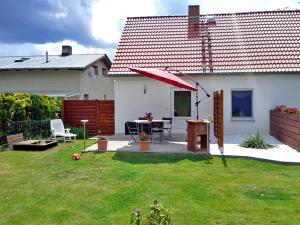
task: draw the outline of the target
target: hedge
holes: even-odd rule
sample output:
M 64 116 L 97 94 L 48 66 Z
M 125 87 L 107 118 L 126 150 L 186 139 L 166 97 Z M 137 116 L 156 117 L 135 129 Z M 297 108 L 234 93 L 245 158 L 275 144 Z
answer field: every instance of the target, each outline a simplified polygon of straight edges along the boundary
M 49 131 L 42 132 L 41 129 L 46 129 L 45 124 L 45 120 L 49 125 L 49 120 L 60 116 L 61 109 L 59 101 L 54 98 L 45 96 L 34 95 L 23 93 L 17 93 L 13 94 L 9 93 L 0 93 L 0 145 L 6 142 L 6 136 L 18 132 L 23 132 L 25 136 L 32 137 L 34 136 L 36 132 L 30 133 L 35 129 L 39 130 L 38 133 L 46 134 Z M 18 131 L 14 128 L 18 122 L 20 126 Z M 33 128 L 38 126 L 44 128 Z M 41 126 L 36 124 L 43 124 Z M 37 121 L 42 121 L 40 123 Z M 47 127 L 48 130 L 51 129 Z

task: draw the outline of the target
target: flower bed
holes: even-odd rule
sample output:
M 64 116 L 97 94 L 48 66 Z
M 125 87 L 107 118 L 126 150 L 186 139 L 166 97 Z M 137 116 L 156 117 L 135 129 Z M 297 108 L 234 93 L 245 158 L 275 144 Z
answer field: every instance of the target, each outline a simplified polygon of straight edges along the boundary
M 299 110 L 296 108 L 289 108 L 283 105 L 281 105 L 270 111 L 270 134 L 276 138 L 277 139 L 295 149 L 300 152 L 300 117 Z

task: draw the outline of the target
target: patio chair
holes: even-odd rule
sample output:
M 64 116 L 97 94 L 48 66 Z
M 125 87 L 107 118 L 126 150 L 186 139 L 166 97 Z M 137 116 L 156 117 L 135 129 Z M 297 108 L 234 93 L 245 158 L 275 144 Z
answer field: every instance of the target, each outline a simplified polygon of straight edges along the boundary
M 127 121 L 126 124 L 128 131 L 131 137 L 130 138 L 129 142 L 133 140 L 134 142 L 138 142 L 137 141 L 134 137 L 139 135 L 139 130 L 137 126 L 137 123 L 135 122 Z
M 170 117 L 162 117 L 162 120 L 164 120 L 164 128 L 163 126 L 164 131 L 167 131 L 170 138 L 172 138 L 172 119 L 174 118 Z
M 162 142 L 164 141 L 164 131 L 163 126 L 164 128 L 164 123 L 162 122 L 152 122 L 151 125 L 151 140 L 152 142 L 155 138 L 156 135 L 161 143 Z
M 70 128 L 64 128 L 64 125 L 61 119 L 52 119 L 50 122 L 51 131 L 52 133 L 52 137 L 55 141 L 58 140 L 64 140 L 64 142 L 68 141 L 72 141 L 72 137 L 75 143 L 77 134 L 70 133 Z

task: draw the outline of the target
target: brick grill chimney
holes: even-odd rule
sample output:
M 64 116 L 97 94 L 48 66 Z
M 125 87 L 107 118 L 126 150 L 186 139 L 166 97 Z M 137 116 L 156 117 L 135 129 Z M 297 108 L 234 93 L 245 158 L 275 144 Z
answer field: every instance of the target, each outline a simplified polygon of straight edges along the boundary
M 188 8 L 188 38 L 199 38 L 200 34 L 200 16 L 199 18 L 200 13 L 200 9 L 199 5 L 189 5 Z
M 67 45 L 63 45 L 62 47 L 62 51 L 61 55 L 64 56 L 72 55 L 72 46 Z

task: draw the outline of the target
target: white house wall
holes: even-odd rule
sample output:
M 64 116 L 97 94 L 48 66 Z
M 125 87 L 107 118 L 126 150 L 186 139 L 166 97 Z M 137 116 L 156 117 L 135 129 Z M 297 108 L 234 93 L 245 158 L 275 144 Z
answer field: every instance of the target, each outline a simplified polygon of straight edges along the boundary
M 98 66 L 98 75 L 96 76 L 92 79 L 88 76 L 88 69 L 85 70 L 81 73 L 80 78 L 81 87 L 80 92 L 80 98 L 84 100 L 84 94 L 88 94 L 90 100 L 91 99 L 98 99 L 103 100 L 105 99 L 110 100 L 114 99 L 114 92 L 113 88 L 114 88 L 113 80 L 107 77 L 104 77 L 102 73 L 102 68 L 105 68 L 108 73 L 108 69 L 106 65 L 102 62 L 99 62 L 94 64 L 94 65 Z
M 236 134 L 253 134 L 258 130 L 262 133 L 269 133 L 269 110 L 280 104 L 296 107 L 300 107 L 300 75 L 296 74 L 271 74 L 273 75 L 260 74 L 250 75 L 217 75 L 195 76 L 194 78 L 211 94 L 211 98 L 206 98 L 202 90 L 199 91 L 199 100 L 203 99 L 199 105 L 199 118 L 207 118 L 209 115 L 213 115 L 213 91 L 223 89 L 224 91 L 224 121 L 225 135 Z M 172 87 L 166 84 L 156 81 L 144 78 L 115 78 L 115 127 L 116 133 L 124 133 L 124 125 L 126 121 L 136 119 L 141 116 L 146 112 L 152 112 L 155 118 L 159 119 L 163 116 L 171 116 L 172 111 L 171 94 Z M 242 121 L 231 120 L 231 90 L 235 89 L 249 89 L 253 90 L 253 120 Z M 177 132 L 185 132 L 184 126 L 181 130 L 177 130 Z M 183 77 L 180 77 L 191 84 L 193 83 Z M 144 94 L 144 87 L 146 87 L 146 94 Z M 195 107 L 193 110 L 195 116 Z
M 136 119 L 144 116 L 146 112 L 152 112 L 155 118 L 163 116 L 169 116 L 170 112 L 170 91 L 169 86 L 157 81 L 153 81 L 148 79 L 138 78 L 140 79 L 132 78 L 126 78 L 122 79 L 117 79 L 115 82 L 115 117 L 116 133 L 124 133 L 124 126 L 125 122 Z M 144 95 L 144 88 L 147 91 Z

